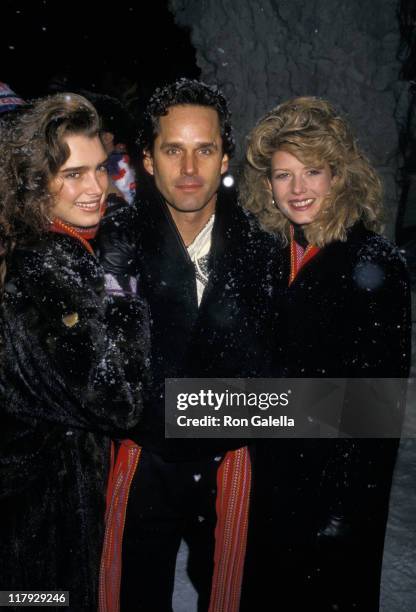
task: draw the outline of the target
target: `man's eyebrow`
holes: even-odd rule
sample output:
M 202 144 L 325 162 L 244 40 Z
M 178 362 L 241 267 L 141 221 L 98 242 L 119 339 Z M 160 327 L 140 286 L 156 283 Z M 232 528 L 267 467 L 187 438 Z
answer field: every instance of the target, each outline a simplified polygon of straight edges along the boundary
M 161 146 L 162 150 L 164 148 L 172 148 L 170 147 L 179 148 L 183 148 L 183 144 L 176 142 L 172 142 L 168 141 L 170 142 L 164 142 Z
M 199 147 L 204 148 L 210 147 L 214 148 L 218 148 L 218 146 L 216 142 L 215 141 L 211 141 L 209 142 L 203 142 L 198 144 Z
M 194 143 L 195 148 L 204 148 L 209 147 L 218 149 L 218 144 L 214 141 L 210 141 L 208 142 L 200 142 Z M 183 143 L 175 142 L 164 142 L 161 146 L 162 149 L 169 148 L 184 148 L 184 144 Z

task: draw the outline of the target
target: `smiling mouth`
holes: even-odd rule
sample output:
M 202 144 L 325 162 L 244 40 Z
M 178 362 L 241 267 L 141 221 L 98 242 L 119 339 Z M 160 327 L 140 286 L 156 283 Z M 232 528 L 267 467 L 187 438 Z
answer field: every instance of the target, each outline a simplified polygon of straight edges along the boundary
M 76 207 L 86 211 L 93 212 L 94 212 L 100 208 L 100 203 L 101 203 L 100 199 L 92 202 L 76 202 L 75 205 Z
M 297 210 L 304 210 L 308 208 L 314 203 L 314 199 L 312 198 L 308 198 L 310 199 L 298 200 L 293 200 L 289 202 L 291 206 Z

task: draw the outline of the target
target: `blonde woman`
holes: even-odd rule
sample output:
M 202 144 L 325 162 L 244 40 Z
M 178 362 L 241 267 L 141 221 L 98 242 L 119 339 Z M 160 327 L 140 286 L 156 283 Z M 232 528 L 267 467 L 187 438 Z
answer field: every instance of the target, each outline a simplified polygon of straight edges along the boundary
M 242 197 L 246 207 L 257 215 L 264 227 L 281 238 L 283 261 L 277 303 L 280 325 L 276 340 L 276 375 L 291 377 L 406 377 L 409 371 L 410 343 L 409 288 L 404 264 L 396 248 L 380 235 L 382 215 L 382 192 L 379 178 L 359 147 L 348 124 L 326 100 L 303 96 L 281 104 L 260 120 L 249 136 Z M 300 610 L 375 612 L 378 608 L 383 543 L 390 487 L 397 447 L 397 440 L 297 440 L 275 441 L 259 449 L 257 463 L 257 494 L 258 533 L 263 532 L 251 557 L 257 562 L 273 550 L 275 564 L 252 565 L 260 581 L 266 602 L 280 585 L 278 600 L 283 609 Z M 251 595 L 259 592 L 257 583 L 253 580 Z

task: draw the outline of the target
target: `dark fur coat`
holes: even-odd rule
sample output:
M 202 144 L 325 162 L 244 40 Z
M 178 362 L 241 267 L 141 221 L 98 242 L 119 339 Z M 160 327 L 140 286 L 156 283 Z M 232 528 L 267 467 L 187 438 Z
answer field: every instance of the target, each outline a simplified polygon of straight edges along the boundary
M 32 245 L 15 249 L 10 258 L 1 308 L 1 356 L 0 383 L 1 399 L 0 500 L 2 520 L 0 527 L 0 588 L 4 590 L 69 590 L 71 611 L 91 611 L 97 609 L 98 578 L 104 523 L 106 485 L 110 460 L 110 440 L 136 424 L 141 413 L 142 399 L 139 381 L 146 350 L 146 311 L 138 299 L 108 298 L 104 296 L 103 272 L 96 259 L 76 240 L 69 236 L 50 233 Z

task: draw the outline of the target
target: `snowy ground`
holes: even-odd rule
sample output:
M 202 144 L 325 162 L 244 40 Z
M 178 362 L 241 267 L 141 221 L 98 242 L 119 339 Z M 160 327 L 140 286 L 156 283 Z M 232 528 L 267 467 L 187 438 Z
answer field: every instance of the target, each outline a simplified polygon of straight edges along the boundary
M 416 429 L 416 377 L 409 384 L 407 402 L 407 411 L 404 429 L 404 433 L 401 443 L 394 477 L 385 547 L 382 581 L 381 612 L 415 612 L 416 608 L 416 438 L 407 437 L 411 431 L 413 436 Z M 413 368 L 412 377 L 416 376 L 416 294 L 413 294 Z
M 396 469 L 390 506 L 390 511 L 385 546 L 382 581 L 381 612 L 414 612 L 416 608 L 416 439 L 403 439 L 401 445 L 398 463 Z
M 177 561 L 175 581 L 175 588 L 173 600 L 173 608 L 174 612 L 196 612 L 197 608 L 197 598 L 196 593 L 187 577 L 186 571 L 187 547 L 183 540 L 180 548 Z

